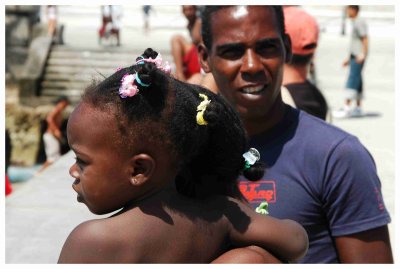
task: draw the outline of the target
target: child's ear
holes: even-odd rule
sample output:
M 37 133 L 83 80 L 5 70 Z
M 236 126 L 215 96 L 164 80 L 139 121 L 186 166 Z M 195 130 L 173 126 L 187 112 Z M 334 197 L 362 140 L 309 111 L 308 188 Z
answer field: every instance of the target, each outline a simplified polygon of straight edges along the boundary
M 198 46 L 198 51 L 200 63 L 203 70 L 207 73 L 211 72 L 211 70 L 208 62 L 209 54 L 208 50 L 203 43 L 200 43 Z
M 132 171 L 130 180 L 132 185 L 137 186 L 139 186 L 147 182 L 152 176 L 155 170 L 155 163 L 154 159 L 150 156 L 146 154 L 139 154 L 132 157 L 131 160 Z

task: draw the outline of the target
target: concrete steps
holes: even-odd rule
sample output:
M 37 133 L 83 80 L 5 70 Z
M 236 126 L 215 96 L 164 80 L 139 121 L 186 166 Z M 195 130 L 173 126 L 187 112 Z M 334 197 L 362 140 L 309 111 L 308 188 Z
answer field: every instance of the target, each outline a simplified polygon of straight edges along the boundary
M 99 47 L 84 49 L 68 46 L 54 45 L 51 50 L 49 57 L 47 61 L 44 74 L 43 79 L 40 83 L 40 97 L 55 98 L 61 95 L 65 95 L 69 97 L 73 103 L 77 103 L 84 89 L 94 80 L 101 80 L 104 76 L 107 77 L 114 73 L 118 67 L 125 67 L 133 64 L 136 58 L 143 51 L 127 50 L 126 48 L 112 47 Z M 172 63 L 172 56 L 166 51 L 161 51 L 164 59 Z

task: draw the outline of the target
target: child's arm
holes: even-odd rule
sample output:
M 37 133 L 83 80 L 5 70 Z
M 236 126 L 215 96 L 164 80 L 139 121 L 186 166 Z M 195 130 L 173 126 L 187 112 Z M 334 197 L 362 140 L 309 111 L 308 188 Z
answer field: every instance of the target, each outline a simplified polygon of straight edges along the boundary
M 224 253 L 210 263 L 214 264 L 281 264 L 282 262 L 277 258 L 267 251 L 262 248 L 255 246 L 249 246 L 247 247 L 235 248 Z
M 227 214 L 227 217 L 233 226 L 230 233 L 232 244 L 239 246 L 255 245 L 264 248 L 283 260 L 291 262 L 303 258 L 308 249 L 308 237 L 304 228 L 296 222 L 291 220 L 281 220 L 269 216 L 256 213 L 253 209 L 241 202 L 232 199 L 239 207 L 242 212 L 238 214 Z M 248 225 L 244 225 L 244 221 L 237 218 L 243 218 L 243 213 L 247 215 L 250 218 L 246 221 Z M 235 228 L 237 227 L 246 227 L 244 228 Z

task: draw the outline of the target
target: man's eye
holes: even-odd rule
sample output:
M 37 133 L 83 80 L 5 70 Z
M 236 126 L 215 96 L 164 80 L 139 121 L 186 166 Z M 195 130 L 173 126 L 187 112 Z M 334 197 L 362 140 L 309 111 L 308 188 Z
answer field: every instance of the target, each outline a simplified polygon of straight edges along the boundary
M 229 49 L 231 50 L 226 50 L 221 52 L 219 56 L 225 59 L 232 60 L 236 60 L 242 57 L 244 51 L 239 49 Z
M 256 49 L 257 54 L 265 58 L 277 57 L 278 56 L 281 54 L 281 47 L 273 43 L 271 44 L 260 46 Z

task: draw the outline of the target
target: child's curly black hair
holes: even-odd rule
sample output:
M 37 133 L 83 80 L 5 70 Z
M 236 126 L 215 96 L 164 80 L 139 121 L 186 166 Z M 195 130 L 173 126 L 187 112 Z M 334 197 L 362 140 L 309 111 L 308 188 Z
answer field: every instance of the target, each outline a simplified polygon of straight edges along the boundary
M 246 135 L 241 121 L 235 110 L 220 96 L 199 86 L 182 82 L 163 72 L 152 62 L 145 62 L 119 70 L 103 81 L 88 87 L 82 97 L 82 101 L 91 104 L 100 109 L 114 113 L 118 123 L 120 134 L 116 135 L 116 141 L 127 147 L 138 149 L 150 143 L 158 148 L 166 150 L 171 153 L 171 160 L 178 172 L 176 179 L 177 190 L 184 195 L 198 198 L 218 194 L 241 198 L 237 183 L 238 178 L 241 173 L 250 180 L 259 180 L 265 171 L 259 162 L 244 171 L 245 161 L 242 155 L 246 150 Z M 127 74 L 136 74 L 142 83 L 151 85 L 147 87 L 138 85 L 139 93 L 131 97 L 121 98 L 119 92 L 122 78 Z M 203 100 L 198 94 L 205 94 L 210 101 L 204 112 L 204 120 L 209 124 L 200 126 L 196 121 L 197 107 Z M 155 59 L 159 53 L 148 47 L 141 57 Z

